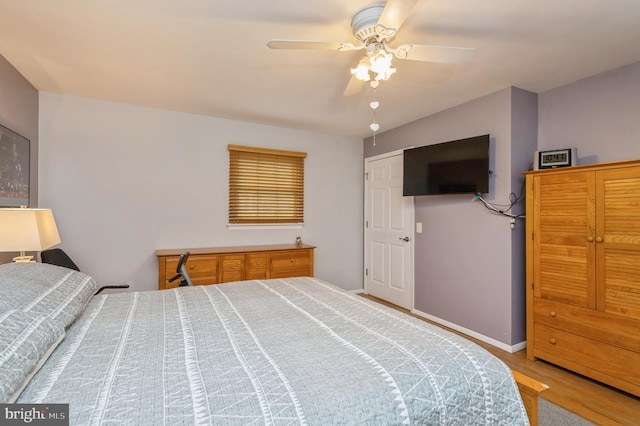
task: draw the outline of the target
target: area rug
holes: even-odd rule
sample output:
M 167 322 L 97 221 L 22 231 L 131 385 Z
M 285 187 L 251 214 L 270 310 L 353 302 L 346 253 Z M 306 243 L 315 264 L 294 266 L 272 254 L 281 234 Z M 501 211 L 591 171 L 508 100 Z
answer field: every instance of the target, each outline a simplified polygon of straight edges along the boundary
M 539 405 L 538 413 L 539 417 L 538 421 L 540 426 L 590 426 L 594 424 L 548 401 L 543 398 L 539 398 Z

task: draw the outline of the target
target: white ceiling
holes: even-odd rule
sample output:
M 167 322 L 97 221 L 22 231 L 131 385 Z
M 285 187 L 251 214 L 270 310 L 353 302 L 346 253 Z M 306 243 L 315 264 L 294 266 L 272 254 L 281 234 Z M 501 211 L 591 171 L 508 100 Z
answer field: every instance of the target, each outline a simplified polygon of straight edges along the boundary
M 271 50 L 265 44 L 271 38 L 337 41 L 353 41 L 350 20 L 358 10 L 385 2 L 367 0 L 0 0 L 0 53 L 40 91 L 72 95 L 363 138 L 370 136 L 372 90 L 368 87 L 356 97 L 342 97 L 342 93 L 362 52 Z M 376 114 L 381 132 L 512 85 L 538 93 L 608 70 L 640 61 L 640 0 L 422 0 L 401 28 L 393 44 L 414 43 L 477 48 L 477 54 L 470 64 L 448 65 L 393 59 L 398 72 L 375 91 L 381 105 Z

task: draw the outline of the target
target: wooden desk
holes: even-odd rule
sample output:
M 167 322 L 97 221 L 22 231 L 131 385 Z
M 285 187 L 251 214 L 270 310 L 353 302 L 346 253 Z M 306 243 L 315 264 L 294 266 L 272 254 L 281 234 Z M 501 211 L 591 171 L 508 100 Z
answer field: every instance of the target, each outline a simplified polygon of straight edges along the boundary
M 255 279 L 282 278 L 300 276 L 314 276 L 314 246 L 309 245 L 283 244 L 279 245 L 269 245 L 226 247 L 200 248 L 169 249 L 156 251 L 159 269 L 159 290 L 178 287 L 179 280 L 169 283 L 168 280 L 176 274 L 176 268 L 180 254 L 189 251 L 190 255 L 187 262 L 187 270 L 194 285 L 203 285 Z

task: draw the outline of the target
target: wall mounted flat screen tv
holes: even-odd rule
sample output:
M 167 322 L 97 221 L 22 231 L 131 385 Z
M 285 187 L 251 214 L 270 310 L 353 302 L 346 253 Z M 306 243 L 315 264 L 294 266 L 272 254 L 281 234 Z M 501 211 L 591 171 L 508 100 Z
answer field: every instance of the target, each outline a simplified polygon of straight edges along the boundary
M 490 134 L 404 150 L 403 195 L 408 196 L 454 194 L 472 194 L 489 192 L 489 148 Z

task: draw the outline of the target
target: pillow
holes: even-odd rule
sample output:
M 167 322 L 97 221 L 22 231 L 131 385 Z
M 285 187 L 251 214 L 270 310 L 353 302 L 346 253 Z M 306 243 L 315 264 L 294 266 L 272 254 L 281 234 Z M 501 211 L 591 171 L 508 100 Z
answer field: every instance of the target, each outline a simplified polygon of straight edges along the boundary
M 83 311 L 87 303 L 98 289 L 98 285 L 93 278 L 83 273 L 54 265 L 39 263 L 10 263 L 0 265 L 0 312 L 15 310 L 48 317 L 66 329 L 70 326 Z
M 51 353 L 64 337 L 64 328 L 47 317 L 27 312 L 13 310 L 0 314 L 0 376 L 2 380 L 0 384 L 0 403 L 13 403 L 32 377 L 43 364 Z

